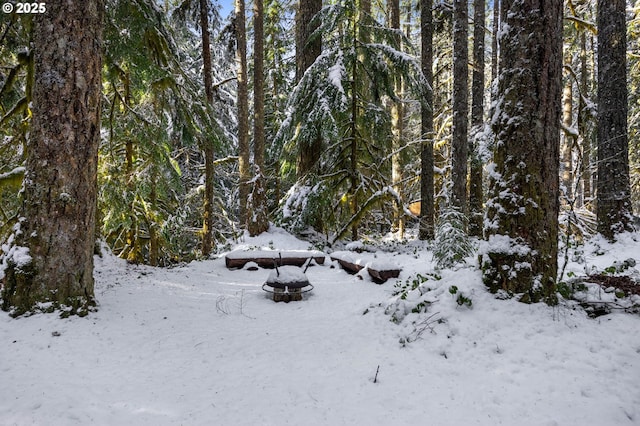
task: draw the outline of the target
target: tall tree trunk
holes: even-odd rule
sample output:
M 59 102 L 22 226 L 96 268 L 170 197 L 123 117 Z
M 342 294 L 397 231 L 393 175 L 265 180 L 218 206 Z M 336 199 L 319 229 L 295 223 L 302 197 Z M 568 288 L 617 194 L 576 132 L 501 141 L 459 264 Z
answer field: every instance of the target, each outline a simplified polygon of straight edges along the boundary
M 598 38 L 598 121 L 597 129 L 598 151 L 597 194 L 597 229 L 602 235 L 611 240 L 615 239 L 616 234 L 632 229 L 632 210 L 630 196 L 630 186 L 627 125 L 628 95 L 626 72 L 626 43 L 625 0 L 598 0 L 597 16 Z
M 433 109 L 433 21 L 432 14 L 433 0 L 420 0 L 421 12 L 421 68 L 429 87 L 425 93 L 421 106 L 421 175 L 420 190 L 421 202 L 419 232 L 419 239 L 424 240 L 432 240 L 434 236 L 434 159 L 433 140 L 434 136 Z
M 214 218 L 213 209 L 214 183 L 214 151 L 213 140 L 203 141 L 204 148 L 205 172 L 205 190 L 203 208 L 202 255 L 207 258 L 211 252 L 213 244 L 212 232 L 214 226 L 213 222 Z M 211 105 L 213 105 L 212 69 L 210 43 L 207 0 L 199 0 L 200 12 L 200 17 L 202 44 L 202 51 L 204 78 L 204 86 L 207 102 Z
M 160 244 L 157 226 L 156 222 L 153 217 L 148 222 L 149 244 L 149 266 L 158 266 L 160 256 Z M 151 185 L 150 198 L 151 210 L 154 212 L 158 211 L 157 183 L 158 179 L 158 174 L 155 165 L 151 169 L 151 177 L 150 181 Z
M 392 181 L 394 190 L 398 194 L 400 201 L 394 209 L 394 226 L 397 231 L 400 238 L 404 238 L 405 226 L 404 213 L 403 211 L 404 191 L 402 182 L 404 177 L 403 171 L 404 165 L 402 160 L 403 128 L 404 113 L 401 101 L 392 101 L 391 106 L 392 148 Z M 400 30 L 400 4 L 399 0 L 389 0 L 389 7 L 390 27 L 396 30 Z M 397 94 L 402 92 L 402 78 L 396 75 L 394 85 L 394 89 Z M 396 41 L 399 47 L 401 38 L 398 34 Z
M 250 235 L 255 236 L 267 231 L 269 227 L 265 177 L 264 175 L 265 131 L 264 96 L 264 23 L 263 0 L 254 0 L 254 8 L 253 12 L 254 26 L 254 115 L 253 126 L 254 146 L 254 175 L 251 197 L 251 208 L 249 214 L 247 226 Z
M 322 46 L 321 36 L 311 40 L 310 37 L 317 27 L 317 23 L 312 25 L 312 18 L 322 9 L 322 0 L 300 0 L 296 17 L 296 81 L 299 82 L 305 72 L 314 62 L 321 52 Z M 322 148 L 322 140 L 319 136 L 310 143 L 303 143 L 298 147 L 297 170 L 297 178 L 302 178 L 312 171 L 319 159 Z
M 245 0 L 235 0 L 235 25 L 237 45 L 236 50 L 237 82 L 237 109 L 238 131 L 239 171 L 240 178 L 239 187 L 239 219 L 241 226 L 246 226 L 248 216 L 247 205 L 250 190 L 249 183 L 251 171 L 249 162 L 250 152 L 249 142 L 248 101 L 247 63 L 246 54 L 247 50 L 246 33 Z
M 574 181 L 573 174 L 573 151 L 575 135 L 573 133 L 573 93 L 572 86 L 573 82 L 570 77 L 565 83 L 563 91 L 563 108 L 562 112 L 563 134 L 561 149 L 561 179 L 563 195 L 566 202 L 571 203 L 574 197 L 573 188 Z M 568 61 L 572 60 L 569 56 Z
M 492 34 L 491 75 L 491 80 L 492 84 L 497 81 L 498 73 L 498 51 L 499 53 L 498 35 L 500 23 L 500 6 L 501 0 L 493 0 L 493 11 Z
M 35 80 L 33 91 L 33 119 L 28 140 L 26 171 L 24 182 L 24 220 L 15 235 L 14 244 L 7 253 L 7 265 L 2 308 L 18 315 L 34 309 L 41 302 L 50 302 L 67 313 L 85 314 L 94 303 L 93 259 L 97 202 L 97 158 L 100 130 L 102 39 L 104 4 L 102 0 L 87 0 L 83 2 L 48 2 L 46 13 L 34 16 L 34 42 Z
M 484 51 L 485 29 L 485 0 L 474 0 L 473 62 L 472 89 L 472 102 L 471 117 L 472 129 L 469 149 L 471 154 L 469 188 L 469 234 L 475 236 L 482 236 L 483 209 L 482 166 L 482 160 L 480 154 L 480 138 L 484 132 L 484 84 L 485 74 Z
M 580 86 L 579 91 L 580 93 L 578 107 L 578 129 L 582 158 L 581 164 L 582 182 L 582 205 L 590 209 L 592 194 L 591 159 L 591 150 L 592 136 L 588 124 L 590 113 L 585 98 L 588 92 L 588 78 L 586 33 L 583 31 L 580 37 Z
M 130 221 L 126 235 L 126 246 L 119 256 L 132 263 L 139 263 L 143 261 L 139 243 L 138 232 L 139 227 L 138 223 L 138 219 L 135 212 L 136 206 L 136 198 L 132 197 L 129 207 Z M 132 137 L 128 135 L 125 145 L 125 169 L 127 178 L 126 181 L 126 189 L 129 194 L 136 194 L 136 182 L 134 166 L 136 151 Z M 124 90 L 123 102 L 126 108 L 131 107 L 130 72 L 128 68 L 122 75 Z
M 357 151 L 358 141 L 358 117 L 359 113 L 358 106 L 358 71 L 357 73 L 358 60 L 354 59 L 351 72 L 352 97 L 351 100 L 351 111 L 350 136 L 350 161 L 348 199 L 350 215 L 354 218 L 358 211 L 357 193 L 358 179 Z M 352 24 L 352 48 L 357 50 L 358 42 L 358 21 L 361 11 L 356 8 L 353 15 Z M 354 222 L 351 227 L 352 240 L 358 240 L 358 229 L 357 222 Z
M 453 30 L 453 90 L 452 100 L 453 108 L 453 120 L 451 154 L 451 169 L 452 189 L 451 198 L 452 204 L 463 213 L 467 213 L 467 171 L 468 149 L 468 28 L 468 0 L 454 0 L 453 5 L 454 9 Z
M 562 77 L 562 0 L 502 0 L 503 29 L 501 33 L 497 106 L 493 124 L 496 141 L 494 152 L 494 165 L 490 181 L 490 195 L 485 232 L 488 239 L 482 257 L 483 280 L 492 292 L 502 291 L 511 295 L 518 295 L 522 302 L 536 302 L 544 299 L 549 303 L 555 303 L 555 285 L 557 269 L 559 194 L 559 153 Z

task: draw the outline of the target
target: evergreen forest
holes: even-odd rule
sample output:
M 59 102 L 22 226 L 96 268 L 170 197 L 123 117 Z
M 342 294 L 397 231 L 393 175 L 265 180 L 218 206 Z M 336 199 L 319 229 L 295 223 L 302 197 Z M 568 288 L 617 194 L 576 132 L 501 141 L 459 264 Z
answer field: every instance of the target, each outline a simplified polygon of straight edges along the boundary
M 31 13 L 18 13 L 17 7 L 0 15 L 0 234 L 3 275 L 1 308 L 20 315 L 44 300 L 71 307 L 74 313 L 85 313 L 94 303 L 91 257 L 105 249 L 133 264 L 167 267 L 210 258 L 226 251 L 245 235 L 256 236 L 276 225 L 323 251 L 353 242 L 429 240 L 441 268 L 453 267 L 480 247 L 478 255 L 484 283 L 491 292 L 527 302 L 556 303 L 563 249 L 600 234 L 610 241 L 638 227 L 640 207 L 640 0 L 253 0 L 86 0 L 70 7 L 50 0 Z

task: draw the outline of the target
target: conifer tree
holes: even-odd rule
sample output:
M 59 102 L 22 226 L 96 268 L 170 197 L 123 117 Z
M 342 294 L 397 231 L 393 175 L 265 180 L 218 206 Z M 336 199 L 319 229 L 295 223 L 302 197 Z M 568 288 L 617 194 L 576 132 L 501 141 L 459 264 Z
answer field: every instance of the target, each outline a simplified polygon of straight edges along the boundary
M 468 138 L 468 0 L 454 0 L 453 5 L 454 10 L 453 31 L 453 92 L 452 96 L 453 120 L 451 151 L 451 173 L 452 189 L 451 193 L 453 205 L 458 208 L 461 213 L 466 214 L 468 210 L 467 203 L 467 180 Z
M 33 116 L 28 141 L 28 152 L 24 190 L 24 216 L 10 242 L 6 259 L 5 282 L 2 292 L 2 309 L 11 310 L 14 315 L 20 315 L 48 303 L 64 312 L 85 315 L 94 303 L 93 255 L 95 242 L 97 161 L 100 127 L 102 40 L 104 4 L 101 0 L 89 0 L 83 3 L 65 2 L 48 2 L 46 13 L 39 14 L 34 21 L 34 55 Z
M 317 33 L 313 38 L 312 35 L 318 26 L 318 20 L 314 20 L 314 16 L 322 9 L 322 0 L 299 0 L 296 16 L 296 83 L 300 82 L 305 72 L 314 62 L 321 53 L 322 45 L 322 35 Z M 298 179 L 302 179 L 316 166 L 322 150 L 322 138 L 318 135 L 314 140 L 310 141 L 300 140 L 301 144 L 298 147 L 297 170 L 297 175 Z
M 484 139 L 484 94 L 485 64 L 484 57 L 485 51 L 484 47 L 485 29 L 485 0 L 474 0 L 473 5 L 474 12 L 473 27 L 473 66 L 472 81 L 471 134 L 469 142 L 470 163 L 469 172 L 469 234 L 475 236 L 482 236 L 483 205 L 483 182 L 481 146 Z
M 404 169 L 405 165 L 403 159 L 404 129 L 404 110 L 402 101 L 399 99 L 391 103 L 392 151 L 392 177 L 393 188 L 399 198 L 399 202 L 394 207 L 394 227 L 401 239 L 404 237 L 405 229 L 405 223 L 403 207 L 404 201 Z M 400 30 L 400 0 L 389 0 L 389 15 L 390 27 L 399 32 Z M 394 90 L 401 98 L 403 95 L 403 82 L 401 76 L 394 76 Z M 400 36 L 398 34 L 396 44 L 401 47 Z
M 195 31 L 186 30 L 185 21 L 193 25 L 200 21 L 199 1 L 184 2 L 169 14 L 157 8 L 154 1 L 108 0 L 105 30 L 104 96 L 108 101 L 103 111 L 103 126 L 107 131 L 100 148 L 99 177 L 99 203 L 102 234 L 114 253 L 132 262 L 145 262 L 161 265 L 194 256 L 200 234 L 193 233 L 191 229 L 203 227 L 203 192 L 198 191 L 201 172 L 196 167 L 185 167 L 192 163 L 203 164 L 202 149 L 205 140 L 215 149 L 226 136 L 218 120 L 222 123 L 226 115 L 221 107 L 216 115 L 205 95 L 200 63 L 195 67 L 193 57 L 202 58 L 202 49 Z M 170 15 L 175 18 L 182 13 L 188 14 L 175 22 L 167 20 Z
M 632 216 L 628 148 L 627 118 L 628 104 L 626 57 L 626 0 L 598 0 L 597 16 L 598 36 L 598 122 L 597 131 L 598 147 L 597 204 L 598 232 L 613 241 L 616 234 L 633 229 L 631 224 Z
M 212 239 L 213 219 L 214 175 L 214 168 L 213 164 L 215 154 L 212 140 L 203 141 L 205 168 L 205 185 L 203 209 L 202 248 L 202 255 L 205 257 L 209 256 L 213 243 Z M 211 106 L 214 101 L 213 96 L 213 92 L 211 51 L 209 29 L 209 9 L 207 0 L 199 0 L 200 25 L 201 29 L 203 69 L 204 77 L 204 87 L 207 101 Z
M 33 63 L 33 50 L 30 46 L 31 17 L 17 14 L 6 15 L 4 20 L 0 20 L 0 137 L 1 141 L 0 146 L 0 241 L 6 241 L 19 218 L 20 202 L 18 195 L 21 189 L 25 170 L 26 139 L 31 116 L 28 106 L 32 99 Z
M 247 53 L 245 4 L 245 0 L 235 0 L 235 19 L 236 53 L 237 81 L 237 105 L 238 139 L 239 169 L 240 176 L 239 189 L 239 218 L 242 226 L 246 225 L 249 212 L 247 208 L 247 203 L 250 191 L 249 182 L 251 173 L 249 159 L 250 155 L 249 138 L 249 121 L 248 88 Z
M 327 177 L 302 191 L 294 188 L 283 212 L 298 212 L 290 217 L 302 227 L 309 225 L 313 214 L 321 215 L 325 226 L 335 226 L 336 239 L 342 238 L 350 230 L 352 238 L 357 238 L 357 225 L 372 209 L 383 201 L 396 198 L 389 185 L 389 160 L 379 161 L 390 149 L 390 119 L 381 102 L 384 95 L 397 101 L 393 73 L 402 74 L 409 88 L 423 93 L 424 81 L 417 62 L 414 58 L 400 51 L 396 41 L 398 33 L 382 25 L 366 12 L 366 4 L 343 1 L 325 8 L 316 16 L 319 26 L 313 36 L 325 35 L 325 47 L 323 53 L 306 72 L 289 99 L 289 114 L 278 134 L 277 139 L 288 141 L 289 145 L 308 142 L 320 137 L 331 144 L 322 153 L 319 164 Z M 409 46 L 408 40 L 402 42 Z
M 518 296 L 522 302 L 546 301 L 554 304 L 558 248 L 559 178 L 559 142 L 561 107 L 560 103 L 562 71 L 562 0 L 502 0 L 498 94 L 496 111 L 492 124 L 496 139 L 493 157 L 494 165 L 490 165 L 490 195 L 484 234 L 488 240 L 482 255 L 483 280 L 491 291 Z
M 421 176 L 420 195 L 421 203 L 419 233 L 420 239 L 433 239 L 434 235 L 434 164 L 433 141 L 434 134 L 433 123 L 433 99 L 432 90 L 427 90 L 421 106 L 421 137 L 422 141 L 421 152 Z M 420 4 L 421 12 L 421 68 L 424 75 L 426 84 L 433 88 L 433 4 L 432 0 L 421 0 Z
M 266 194 L 265 169 L 265 126 L 264 103 L 264 7 L 263 0 L 254 0 L 253 18 L 254 28 L 253 69 L 254 73 L 253 84 L 254 91 L 253 96 L 254 111 L 253 128 L 254 175 L 252 189 L 248 206 L 247 229 L 252 237 L 268 230 L 269 226 Z

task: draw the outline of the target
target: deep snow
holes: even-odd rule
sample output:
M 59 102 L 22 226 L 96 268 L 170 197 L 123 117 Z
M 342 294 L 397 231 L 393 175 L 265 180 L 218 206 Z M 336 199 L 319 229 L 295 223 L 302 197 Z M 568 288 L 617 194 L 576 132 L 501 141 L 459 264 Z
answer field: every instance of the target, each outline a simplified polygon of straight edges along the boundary
M 315 288 L 301 302 L 275 303 L 260 289 L 271 271 L 226 270 L 223 257 L 166 270 L 130 265 L 109 255 L 96 259 L 96 293 L 100 310 L 84 318 L 59 319 L 56 315 L 42 314 L 16 319 L 0 314 L 0 425 L 234 425 L 625 425 L 640 424 L 640 315 L 617 312 L 591 320 L 581 309 L 522 304 L 512 300 L 498 300 L 485 290 L 475 265 L 440 272 L 441 280 L 429 280 L 431 303 L 426 314 L 410 314 L 398 325 L 384 311 L 396 289 L 394 278 L 382 285 L 373 284 L 367 274 L 349 275 L 327 259 L 324 266 L 312 266 L 305 273 Z M 630 256 L 640 260 L 640 235 L 628 234 L 615 246 L 598 240 L 584 247 L 584 263 L 570 263 L 568 270 L 579 274 L 590 268 L 601 270 Z M 431 256 L 418 241 L 375 255 L 379 261 L 402 266 L 401 284 L 416 274 L 434 273 Z M 258 238 L 247 238 L 235 248 L 308 249 L 310 245 L 274 228 Z M 474 302 L 471 309 L 458 305 L 449 290 L 454 285 Z M 416 341 L 416 327 L 411 321 L 426 321 L 428 325 Z

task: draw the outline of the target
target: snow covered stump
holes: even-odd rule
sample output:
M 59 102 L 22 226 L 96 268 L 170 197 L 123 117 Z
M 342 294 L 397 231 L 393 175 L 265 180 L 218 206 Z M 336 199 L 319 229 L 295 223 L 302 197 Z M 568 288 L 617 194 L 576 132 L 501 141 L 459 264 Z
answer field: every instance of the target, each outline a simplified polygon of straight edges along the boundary
M 284 301 L 285 302 L 302 300 L 302 294 L 311 291 L 313 288 L 305 274 L 306 267 L 304 271 L 295 266 L 280 266 L 270 273 L 266 282 L 262 285 L 263 290 L 273 295 L 273 300 L 276 302 Z

